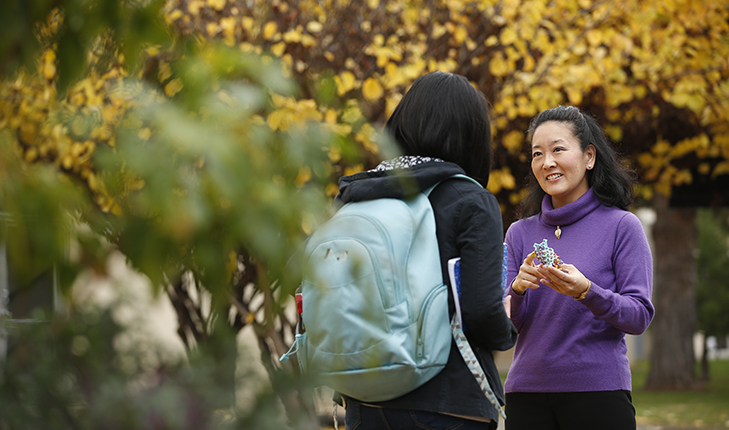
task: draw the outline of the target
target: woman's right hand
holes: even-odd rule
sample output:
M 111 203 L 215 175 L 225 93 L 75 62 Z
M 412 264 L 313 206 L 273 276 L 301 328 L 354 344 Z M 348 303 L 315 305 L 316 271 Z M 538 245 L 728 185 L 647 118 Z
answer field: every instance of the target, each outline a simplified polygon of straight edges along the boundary
M 526 258 L 520 267 L 518 274 L 511 285 L 512 290 L 519 295 L 524 295 L 527 289 L 537 289 L 540 285 L 539 283 L 541 278 L 537 266 L 533 263 L 537 255 L 532 251 Z

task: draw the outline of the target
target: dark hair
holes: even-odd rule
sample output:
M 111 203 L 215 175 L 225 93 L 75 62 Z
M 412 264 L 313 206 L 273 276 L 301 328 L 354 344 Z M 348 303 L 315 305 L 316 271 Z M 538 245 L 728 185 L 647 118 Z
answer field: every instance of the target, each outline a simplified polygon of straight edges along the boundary
M 404 155 L 415 155 L 440 158 L 445 161 L 454 162 L 463 168 L 466 174 L 476 179 L 485 186 L 488 182 L 491 165 L 491 134 L 488 103 L 485 96 L 473 87 L 465 77 L 450 73 L 432 72 L 417 79 L 402 99 L 387 122 L 385 129 L 395 140 Z
M 552 121 L 569 124 L 575 137 L 579 140 L 581 150 L 586 151 L 589 145 L 593 145 L 596 151 L 596 156 L 594 168 L 587 171 L 588 184 L 592 189 L 597 198 L 605 205 L 618 207 L 625 210 L 629 209 L 633 202 L 634 196 L 633 191 L 634 173 L 622 164 L 616 151 L 595 118 L 580 111 L 576 106 L 560 106 L 543 111 L 532 120 L 527 133 L 527 141 L 530 147 L 535 130 L 544 123 Z M 541 212 L 541 203 L 546 193 L 542 189 L 533 174 L 529 174 L 528 195 L 520 204 L 517 210 L 518 217 L 527 217 Z

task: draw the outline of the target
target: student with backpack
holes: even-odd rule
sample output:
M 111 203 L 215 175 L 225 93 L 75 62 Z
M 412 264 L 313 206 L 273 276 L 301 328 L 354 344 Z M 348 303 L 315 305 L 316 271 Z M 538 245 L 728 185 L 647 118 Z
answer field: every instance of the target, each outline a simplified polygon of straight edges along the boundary
M 488 181 L 491 162 L 491 134 L 487 100 L 464 76 L 434 71 L 417 79 L 398 105 L 385 126 L 385 130 L 401 150 L 402 156 L 381 163 L 374 169 L 341 178 L 338 199 L 342 204 L 380 199 L 409 200 L 427 191 L 435 222 L 437 249 L 432 266 L 437 266 L 434 284 L 443 284 L 441 308 L 447 307 L 449 321 L 455 311 L 455 301 L 449 285 L 448 260 L 460 257 L 460 305 L 465 335 L 499 403 L 503 405 L 503 390 L 492 354 L 494 350 L 505 351 L 515 345 L 517 332 L 504 310 L 502 285 L 503 231 L 501 213 L 495 197 L 483 187 Z M 369 401 L 343 392 L 340 397 L 346 409 L 345 422 L 347 429 L 492 429 L 497 429 L 499 412 L 484 394 L 453 340 L 449 336 L 441 368 L 422 385 L 394 398 L 387 398 L 387 391 L 396 389 L 406 380 L 380 372 L 377 381 L 385 390 L 384 401 Z M 311 254 L 334 265 L 354 259 L 353 252 L 324 244 Z M 309 288 L 309 298 L 305 290 L 303 305 L 303 322 L 326 297 L 314 295 L 323 288 Z M 310 336 L 326 337 L 348 329 L 349 323 L 334 327 L 326 326 L 316 334 L 306 326 Z M 399 294 L 407 294 L 407 287 L 404 293 L 385 291 L 382 297 L 367 293 L 373 302 L 397 302 Z M 355 343 L 360 333 L 349 333 L 337 343 Z M 421 356 L 431 354 L 426 335 Z M 299 349 L 300 362 L 314 353 Z M 331 276 L 333 265 L 322 270 L 321 276 Z M 346 312 L 346 302 L 330 312 Z M 398 312 L 404 305 L 391 307 L 386 312 Z M 407 271 L 407 267 L 392 267 L 392 272 Z M 325 317 L 323 307 L 314 317 Z M 426 316 L 423 326 L 435 319 Z M 352 292 L 352 301 L 360 299 Z

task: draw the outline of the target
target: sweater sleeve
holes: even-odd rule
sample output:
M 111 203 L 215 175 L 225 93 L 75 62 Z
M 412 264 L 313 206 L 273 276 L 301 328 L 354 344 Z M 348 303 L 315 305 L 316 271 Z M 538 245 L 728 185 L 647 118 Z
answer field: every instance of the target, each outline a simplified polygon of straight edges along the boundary
M 591 290 L 587 296 L 582 302 L 595 316 L 616 328 L 626 333 L 636 335 L 643 333 L 647 328 L 654 316 L 655 310 L 651 301 L 653 277 L 651 251 L 639 219 L 633 213 L 628 213 L 619 222 L 615 241 L 614 252 L 612 259 L 616 280 L 616 291 L 611 291 L 593 283 Z
M 456 242 L 461 258 L 461 304 L 467 337 L 478 345 L 491 350 L 507 350 L 516 343 L 517 330 L 507 316 L 503 304 L 503 290 L 501 286 L 502 261 L 503 257 L 503 232 L 501 216 L 497 201 L 490 192 L 473 193 L 473 198 L 464 199 L 457 215 L 456 227 Z

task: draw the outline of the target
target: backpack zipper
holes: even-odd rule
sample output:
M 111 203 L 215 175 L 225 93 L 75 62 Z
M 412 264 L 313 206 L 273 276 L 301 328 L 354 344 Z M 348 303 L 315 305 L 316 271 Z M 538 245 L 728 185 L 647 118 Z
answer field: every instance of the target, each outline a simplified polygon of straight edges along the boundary
M 441 293 L 446 288 L 445 284 L 441 284 L 441 285 L 433 289 L 426 298 L 422 306 L 421 315 L 419 315 L 419 322 L 418 335 L 416 343 L 416 353 L 418 358 L 422 358 L 424 354 L 424 334 L 423 332 L 426 319 L 427 320 L 431 305 L 437 295 Z
M 376 219 L 367 215 L 361 214 L 347 214 L 347 216 L 356 216 L 361 217 L 367 220 L 371 223 L 378 229 L 379 233 L 386 243 L 388 250 L 388 260 L 391 262 L 392 270 L 397 270 L 397 268 L 393 257 L 395 255 L 392 243 L 389 239 L 389 235 L 387 235 L 387 231 L 383 224 Z M 382 274 L 378 263 L 375 266 L 377 287 L 383 300 L 383 307 L 386 309 L 403 302 L 402 286 L 398 283 L 395 288 L 395 299 L 396 303 L 384 303 L 384 300 L 390 296 L 384 291 L 382 283 Z M 370 248 L 366 247 L 370 253 L 370 258 L 375 261 L 377 261 L 377 256 L 373 254 Z M 393 274 L 393 279 L 400 278 Z

